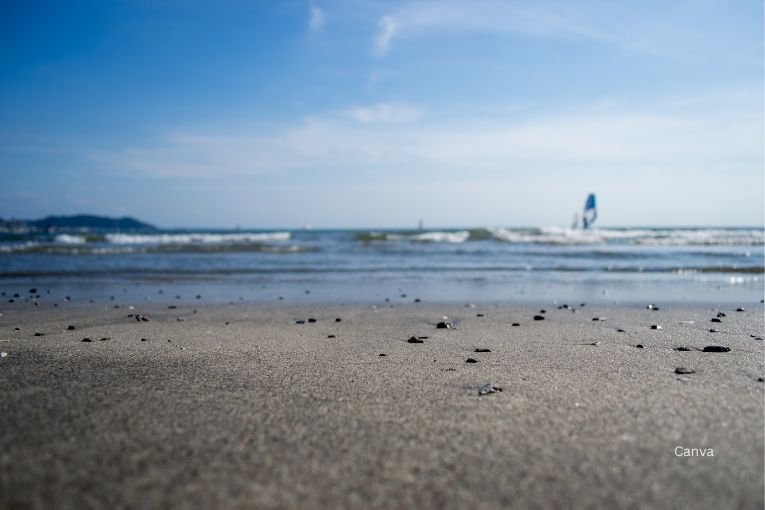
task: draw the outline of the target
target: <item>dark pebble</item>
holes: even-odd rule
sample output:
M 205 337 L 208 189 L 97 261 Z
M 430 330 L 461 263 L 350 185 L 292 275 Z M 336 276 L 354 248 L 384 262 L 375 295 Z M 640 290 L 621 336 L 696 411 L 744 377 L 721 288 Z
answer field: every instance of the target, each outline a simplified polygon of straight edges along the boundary
M 511 326 L 514 327 L 518 327 L 521 325 L 518 323 L 512 323 Z
M 330 335 L 328 335 L 327 338 L 330 339 L 336 338 L 336 335 L 332 334 Z
M 102 341 L 107 341 L 112 339 L 109 337 L 103 337 L 99 340 Z
M 22 329 L 19 327 L 15 327 L 14 329 L 15 331 L 19 331 Z
M 44 333 L 39 332 L 35 332 L 34 335 L 36 337 L 40 337 L 44 336 Z
M 547 312 L 545 311 L 547 310 L 543 309 L 538 313 L 544 314 Z
M 342 320 L 341 318 L 337 318 L 336 317 L 335 322 L 341 322 Z
M 646 308 L 650 310 L 659 310 L 659 308 L 654 304 L 648 304 Z
M 37 289 L 35 288 L 30 288 L 28 292 L 33 294 L 37 293 Z
M 170 305 L 169 304 L 168 309 L 177 309 L 177 306 L 175 305 Z
M 659 330 L 663 328 L 659 325 L 653 325 L 649 328 L 653 330 Z
M 424 341 L 413 336 L 406 341 L 409 343 L 424 343 Z
M 602 317 L 595 317 L 591 320 L 594 321 L 606 321 L 606 318 Z
M 15 298 L 19 298 L 21 297 L 19 293 L 16 293 L 12 296 Z
M 765 382 L 765 378 L 761 377 L 760 377 L 756 380 L 759 382 Z
M 81 340 L 83 342 L 92 342 L 92 340 L 88 337 L 86 337 Z
M 674 349 L 674 350 L 682 352 L 685 352 L 692 351 L 692 349 L 688 347 L 682 347 L 682 346 Z
M 624 333 L 627 331 L 623 329 L 617 329 L 616 331 L 620 333 Z
M 711 352 L 720 353 L 729 352 L 731 349 L 728 347 L 716 345 L 708 345 L 703 348 L 703 352 Z
M 695 370 L 684 367 L 678 367 L 675 369 L 675 373 L 680 375 L 687 374 L 694 374 Z
M 480 318 L 481 318 L 485 317 L 485 314 L 480 313 L 479 312 L 476 316 Z
M 67 325 L 67 330 L 72 331 L 70 330 L 74 330 L 76 329 L 74 325 L 69 325 L 68 327 Z
M 415 298 L 414 302 L 416 303 L 420 303 L 421 301 L 421 299 L 419 298 Z
M 645 347 L 641 344 L 637 344 L 636 347 L 637 348 L 642 349 Z
M 303 320 L 298 320 L 297 319 L 296 324 L 305 324 L 305 321 Z
M 437 329 L 449 329 L 453 328 L 453 324 L 451 322 L 445 321 L 443 322 L 439 322 L 436 326 Z
M 745 309 L 743 308 L 737 308 L 736 311 L 739 312 L 745 312 Z
M 477 348 L 476 347 L 475 352 L 480 353 L 492 352 L 491 351 L 491 350 L 487 348 Z
M 712 318 L 710 322 L 717 323 L 721 323 L 722 321 L 718 318 Z
M 717 315 L 718 318 L 722 317 L 726 317 L 726 314 L 722 312 L 718 312 Z
M 713 328 L 712 328 L 708 330 L 710 331 L 708 332 L 715 333 L 719 331 Z
M 533 320 L 538 321 L 545 320 L 545 317 L 541 315 L 535 315 L 533 318 Z
M 377 356 L 382 357 L 388 356 L 386 354 L 382 353 Z
M 200 300 L 201 299 L 201 295 L 197 295 L 195 296 L 197 300 Z
M 429 336 L 419 336 L 418 338 L 423 340 L 428 339 L 429 339 Z
M 147 339 L 145 338 L 141 338 L 142 343 L 143 342 L 147 341 Z
M 478 361 L 472 358 L 468 358 L 466 361 L 466 363 L 477 363 Z
M 308 321 L 310 323 L 315 323 L 318 321 L 314 318 L 309 318 Z

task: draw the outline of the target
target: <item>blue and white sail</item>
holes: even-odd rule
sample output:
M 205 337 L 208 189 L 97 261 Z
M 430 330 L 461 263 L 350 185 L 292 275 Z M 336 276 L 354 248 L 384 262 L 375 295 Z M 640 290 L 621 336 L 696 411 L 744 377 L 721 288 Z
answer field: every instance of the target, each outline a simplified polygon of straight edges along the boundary
M 597 217 L 596 198 L 594 193 L 590 193 L 587 198 L 585 204 L 582 216 L 582 227 L 585 229 L 589 228 L 595 221 Z

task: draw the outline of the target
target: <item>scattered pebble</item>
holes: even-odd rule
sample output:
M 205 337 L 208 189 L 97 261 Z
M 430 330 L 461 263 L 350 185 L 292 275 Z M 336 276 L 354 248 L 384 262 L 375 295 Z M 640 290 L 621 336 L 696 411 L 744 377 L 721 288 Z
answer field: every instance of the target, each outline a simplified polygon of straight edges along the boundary
M 641 349 L 645 348 L 644 347 L 642 344 L 638 344 L 634 347 Z
M 539 321 L 545 320 L 545 317 L 541 315 L 535 315 L 532 320 Z
M 617 329 L 616 331 L 620 333 L 624 333 L 627 331 L 623 329 Z
M 605 321 L 608 319 L 604 317 L 595 317 L 591 320 L 594 321 Z
M 335 322 L 342 322 L 342 319 L 341 318 L 337 318 L 336 317 Z
M 40 337 L 44 336 L 44 333 L 39 332 L 35 332 L 34 335 L 36 337 Z
M 765 382 L 765 378 L 761 377 L 760 377 L 756 380 L 759 382 Z
M 67 330 L 71 331 L 76 329 L 74 325 L 69 325 L 68 327 L 67 325 Z
M 303 320 L 296 320 L 296 324 L 305 324 L 305 321 Z
M 481 313 L 476 314 L 476 316 L 480 318 L 486 317 L 485 316 L 485 314 Z
M 332 334 L 331 334 L 327 336 L 328 339 L 332 339 L 336 338 L 336 335 Z
M 681 375 L 693 374 L 696 373 L 695 370 L 689 368 L 683 367 L 678 367 L 675 369 L 675 373 Z
M 142 342 L 149 341 L 145 338 L 141 338 L 140 342 L 141 341 Z
M 168 309 L 177 309 L 177 306 L 175 305 L 170 305 L 169 304 Z
M 648 304 L 646 308 L 650 310 L 658 311 L 660 309 L 654 304 Z
M 596 342 L 589 343 L 588 345 L 595 346 L 601 345 L 599 344 L 602 342 L 598 341 L 594 341 Z
M 479 362 L 477 360 L 472 358 L 468 358 L 466 361 L 466 363 L 475 363 Z
M 444 321 L 437 323 L 436 328 L 439 329 L 450 329 L 454 327 L 452 323 L 448 321 Z
M 709 321 L 711 322 L 716 323 L 721 323 L 722 321 L 718 318 L 713 318 Z
M 722 317 L 726 317 L 726 314 L 722 312 L 718 312 L 716 316 L 716 317 L 720 318 Z
M 512 323 L 511 326 L 514 327 L 518 327 L 521 325 L 518 323 Z
M 729 352 L 731 349 L 728 347 L 716 345 L 708 345 L 703 348 L 703 352 L 713 352 L 720 353 Z
M 739 312 L 745 312 L 745 309 L 743 308 L 737 308 L 736 311 Z
M 314 318 L 309 318 L 308 321 L 310 323 L 315 323 L 318 321 Z
M 479 388 L 478 395 L 481 396 L 498 392 L 502 392 L 503 390 L 501 387 L 495 386 L 491 383 L 487 383 Z
M 423 340 L 413 336 L 406 341 L 409 343 L 424 343 L 424 341 Z
M 99 340 L 102 341 L 106 341 L 111 340 L 111 337 L 103 337 Z
M 416 303 L 420 303 L 421 301 L 421 299 L 419 298 L 415 298 L 414 301 Z
M 720 332 L 716 329 L 713 328 L 709 329 L 710 334 L 711 333 L 713 333 Z
M 92 340 L 88 337 L 86 337 L 81 340 L 83 342 L 92 342 Z
M 686 352 L 691 351 L 694 349 L 687 347 L 682 346 L 674 349 L 674 350 L 682 352 Z
M 487 348 L 477 348 L 476 347 L 475 352 L 480 353 L 491 352 L 491 350 Z
M 663 329 L 662 326 L 658 325 L 651 325 L 650 329 L 655 330 L 659 330 Z

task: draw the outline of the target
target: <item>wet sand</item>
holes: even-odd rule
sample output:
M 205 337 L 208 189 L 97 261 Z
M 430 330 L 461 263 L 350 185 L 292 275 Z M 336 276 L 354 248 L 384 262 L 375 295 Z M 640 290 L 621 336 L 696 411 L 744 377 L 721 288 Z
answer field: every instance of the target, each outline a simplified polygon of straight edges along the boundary
M 719 324 L 709 322 L 719 311 L 708 306 L 668 305 L 655 312 L 640 306 L 587 306 L 574 312 L 546 304 L 545 320 L 533 320 L 540 306 L 410 304 L 394 308 L 361 306 L 191 305 L 143 305 L 133 309 L 67 303 L 56 308 L 19 303 L 0 306 L 0 395 L 0 508 L 763 508 L 764 361 L 762 304 L 747 304 L 745 313 L 726 308 Z M 704 449 L 715 456 L 676 456 L 677 447 Z M 479 397 L 478 388 L 488 382 L 504 391 Z M 730 352 L 710 353 L 697 350 L 712 344 L 730 347 Z M 452 330 L 435 328 L 445 315 L 456 325 Z M 406 342 L 411 336 L 426 337 L 421 345 Z M 136 313 L 148 316 L 148 323 L 127 316 Z M 678 375 L 678 366 L 696 373 Z

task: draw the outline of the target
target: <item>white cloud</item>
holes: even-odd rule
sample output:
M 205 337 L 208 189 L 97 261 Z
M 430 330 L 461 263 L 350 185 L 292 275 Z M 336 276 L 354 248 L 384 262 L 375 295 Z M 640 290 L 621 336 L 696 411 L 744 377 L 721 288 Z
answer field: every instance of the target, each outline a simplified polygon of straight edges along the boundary
M 400 123 L 413 122 L 419 120 L 422 116 L 421 110 L 412 106 L 400 104 L 379 103 L 371 106 L 353 108 L 348 111 L 348 115 L 353 119 L 362 123 Z
M 380 20 L 378 26 L 378 32 L 375 41 L 375 53 L 378 55 L 384 55 L 388 50 L 392 40 L 397 31 L 397 22 L 392 16 L 383 16 Z
M 324 26 L 326 21 L 324 12 L 319 8 L 313 5 L 310 6 L 310 11 L 309 26 L 312 31 L 317 31 L 321 30 Z

